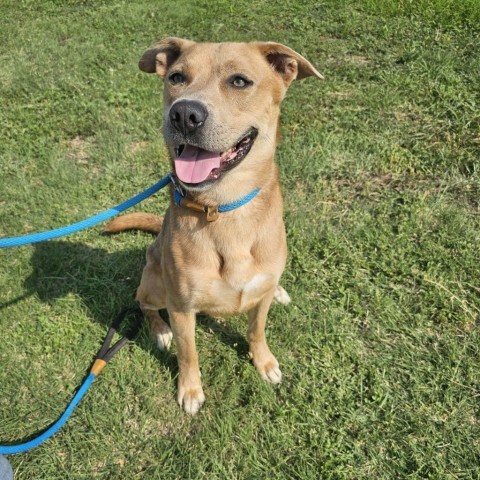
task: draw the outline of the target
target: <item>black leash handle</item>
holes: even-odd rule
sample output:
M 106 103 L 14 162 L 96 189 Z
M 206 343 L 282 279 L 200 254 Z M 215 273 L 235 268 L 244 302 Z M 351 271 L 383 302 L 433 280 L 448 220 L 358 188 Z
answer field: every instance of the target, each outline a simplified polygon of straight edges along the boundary
M 31 440 L 19 444 L 11 445 L 0 445 L 0 455 L 21 453 L 29 450 L 41 444 L 57 432 L 66 422 L 75 408 L 81 400 L 96 377 L 107 364 L 107 363 L 120 348 L 135 337 L 138 333 L 143 320 L 143 315 L 139 307 L 133 308 L 126 308 L 116 317 L 99 352 L 92 366 L 90 373 L 84 381 L 68 405 L 66 409 L 59 419 L 52 424 L 49 428 L 39 435 Z M 133 314 L 134 320 L 133 325 L 123 338 L 122 338 L 110 348 L 110 344 L 114 335 L 126 317 Z
M 120 312 L 114 320 L 100 349 L 97 354 L 91 369 L 91 373 L 98 375 L 111 359 L 128 341 L 132 340 L 137 336 L 143 321 L 143 314 L 140 308 L 136 307 L 126 308 Z M 133 324 L 126 334 L 112 346 L 110 346 L 114 335 L 118 332 L 119 327 L 128 316 L 133 316 L 134 320 Z

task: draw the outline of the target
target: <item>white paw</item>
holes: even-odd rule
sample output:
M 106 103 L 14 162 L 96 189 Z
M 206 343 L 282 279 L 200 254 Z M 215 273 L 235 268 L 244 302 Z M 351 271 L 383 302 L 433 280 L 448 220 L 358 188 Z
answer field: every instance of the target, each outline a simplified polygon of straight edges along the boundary
M 191 415 L 195 415 L 200 409 L 205 401 L 205 397 L 202 388 L 198 387 L 179 392 L 177 400 L 179 404 L 184 410 L 187 413 Z
M 262 375 L 265 380 L 273 384 L 277 384 L 281 383 L 282 378 L 282 374 L 280 368 L 276 366 L 267 371 L 266 371 L 264 375 Z
M 270 355 L 270 359 L 266 361 L 256 362 L 253 356 L 253 362 L 257 370 L 262 378 L 266 381 L 273 384 L 277 384 L 281 383 L 282 375 L 278 362 L 273 355 Z
M 173 336 L 173 334 L 169 327 L 164 332 L 156 334 L 156 339 L 158 348 L 162 351 L 168 350 L 170 347 L 172 342 Z
M 283 305 L 288 305 L 291 301 L 291 299 L 289 295 L 284 288 L 279 285 L 276 288 L 274 296 L 274 300 L 279 303 Z

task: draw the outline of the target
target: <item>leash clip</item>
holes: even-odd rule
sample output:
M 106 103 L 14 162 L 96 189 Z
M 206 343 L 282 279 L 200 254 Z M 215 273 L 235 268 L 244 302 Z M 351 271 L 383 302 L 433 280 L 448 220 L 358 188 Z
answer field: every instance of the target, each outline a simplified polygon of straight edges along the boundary
M 176 181 L 174 174 L 170 172 L 168 175 L 173 185 L 175 190 L 180 194 L 182 198 L 186 196 L 186 193 L 182 186 Z

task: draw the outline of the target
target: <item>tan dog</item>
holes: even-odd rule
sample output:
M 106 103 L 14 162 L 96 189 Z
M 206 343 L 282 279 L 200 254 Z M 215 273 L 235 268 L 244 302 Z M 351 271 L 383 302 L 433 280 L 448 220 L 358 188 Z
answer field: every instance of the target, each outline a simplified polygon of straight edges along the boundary
M 292 80 L 312 76 L 323 78 L 307 60 L 289 48 L 277 43 L 198 43 L 176 38 L 166 38 L 145 52 L 139 63 L 140 70 L 165 78 L 164 99 L 164 136 L 171 156 L 175 183 L 184 197 L 178 206 L 174 200 L 174 187 L 170 188 L 172 200 L 164 219 L 147 214 L 136 213 L 120 217 L 109 224 L 106 231 L 113 232 L 134 228 L 160 233 L 147 252 L 147 261 L 136 297 L 150 321 L 151 330 L 161 350 L 169 347 L 173 336 L 177 346 L 179 367 L 178 402 L 189 414 L 196 414 L 204 401 L 195 342 L 195 323 L 197 311 L 220 317 L 248 311 L 248 340 L 253 363 L 262 377 L 273 384 L 282 381 L 279 364 L 266 343 L 264 326 L 272 299 L 288 304 L 288 294 L 278 285 L 287 257 L 285 230 L 282 215 L 282 199 L 274 153 L 279 130 L 279 106 Z M 218 213 L 216 207 L 237 201 L 259 188 L 259 193 L 246 204 L 231 211 Z M 171 328 L 161 319 L 158 309 L 168 309 Z

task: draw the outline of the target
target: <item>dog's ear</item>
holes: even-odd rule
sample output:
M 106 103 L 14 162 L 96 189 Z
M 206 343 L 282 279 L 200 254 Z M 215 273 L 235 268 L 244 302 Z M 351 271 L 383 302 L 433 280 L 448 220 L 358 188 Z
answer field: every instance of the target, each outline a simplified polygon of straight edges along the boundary
M 311 76 L 321 79 L 325 79 L 315 68 L 311 63 L 302 56 L 287 46 L 273 42 L 257 42 L 256 45 L 276 72 L 282 76 L 287 86 L 295 79 L 301 79 Z
M 160 77 L 164 77 L 168 69 L 179 56 L 184 49 L 194 44 L 194 42 L 187 40 L 174 37 L 167 37 L 156 44 L 144 52 L 139 62 L 139 68 L 146 73 L 157 73 Z

